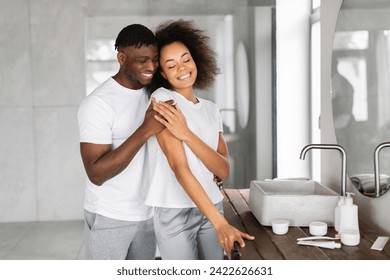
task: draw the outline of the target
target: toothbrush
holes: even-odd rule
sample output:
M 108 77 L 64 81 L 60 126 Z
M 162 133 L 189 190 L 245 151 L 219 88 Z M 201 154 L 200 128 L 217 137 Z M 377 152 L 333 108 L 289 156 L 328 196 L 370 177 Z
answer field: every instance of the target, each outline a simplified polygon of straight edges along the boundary
M 337 248 L 341 248 L 341 244 L 333 241 L 318 242 L 312 241 L 298 241 L 297 244 L 300 245 L 304 245 L 320 247 L 324 248 L 333 249 Z
M 337 237 L 333 237 L 321 236 L 309 236 L 311 237 L 306 237 L 298 238 L 297 241 L 301 241 L 314 240 L 338 240 L 341 238 Z

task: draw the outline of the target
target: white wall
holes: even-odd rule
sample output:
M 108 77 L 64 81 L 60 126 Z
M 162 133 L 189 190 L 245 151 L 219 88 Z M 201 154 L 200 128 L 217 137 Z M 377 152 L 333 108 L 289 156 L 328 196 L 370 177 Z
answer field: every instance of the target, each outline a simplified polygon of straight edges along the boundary
M 277 156 L 277 173 L 279 178 L 309 176 L 309 160 L 303 161 L 299 159 L 300 152 L 303 147 L 309 143 L 309 82 L 309 38 L 310 24 L 309 19 L 311 11 L 311 0 L 306 0 L 294 1 L 276 0 L 277 50 Z

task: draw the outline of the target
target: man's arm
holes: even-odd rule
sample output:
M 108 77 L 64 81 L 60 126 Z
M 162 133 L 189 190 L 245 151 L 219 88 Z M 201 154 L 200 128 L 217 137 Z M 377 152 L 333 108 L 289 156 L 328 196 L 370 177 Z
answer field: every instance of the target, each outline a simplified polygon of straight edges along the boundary
M 144 121 L 138 129 L 117 148 L 112 150 L 112 144 L 100 144 L 86 143 L 84 142 L 80 143 L 80 151 L 84 166 L 88 177 L 93 184 L 101 186 L 106 181 L 112 178 L 124 170 L 129 164 L 140 149 L 151 136 L 162 131 L 165 127 L 154 118 L 155 113 L 152 108 L 152 102 L 146 112 Z

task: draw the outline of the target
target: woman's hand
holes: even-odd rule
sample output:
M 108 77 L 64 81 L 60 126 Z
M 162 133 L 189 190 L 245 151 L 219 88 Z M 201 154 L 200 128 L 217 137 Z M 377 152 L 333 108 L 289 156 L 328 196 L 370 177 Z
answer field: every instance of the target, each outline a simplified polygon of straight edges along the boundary
M 155 115 L 155 119 L 165 126 L 170 132 L 173 136 L 182 141 L 188 140 L 190 131 L 187 125 L 185 117 L 180 109 L 177 104 L 171 105 L 165 102 L 156 102 L 153 97 L 152 100 L 153 108 L 158 114 Z
M 234 250 L 234 243 L 236 242 L 238 243 L 240 247 L 245 247 L 245 243 L 243 239 L 244 238 L 250 240 L 255 240 L 254 236 L 244 233 L 227 223 L 220 227 L 216 228 L 217 235 L 221 246 L 225 251 L 229 259 L 231 259 L 231 252 L 233 248 Z

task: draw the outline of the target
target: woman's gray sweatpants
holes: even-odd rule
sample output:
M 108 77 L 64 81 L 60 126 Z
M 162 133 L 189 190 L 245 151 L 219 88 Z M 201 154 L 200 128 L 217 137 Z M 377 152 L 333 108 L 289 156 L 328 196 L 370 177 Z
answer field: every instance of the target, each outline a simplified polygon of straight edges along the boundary
M 86 259 L 99 260 L 154 260 L 156 253 L 156 241 L 153 223 L 153 219 L 135 222 L 118 220 L 105 217 L 98 214 L 89 212 L 85 210 L 85 237 Z
M 154 223 L 158 247 L 163 260 L 223 260 L 224 254 L 222 247 L 219 245 L 219 241 L 214 227 L 198 208 L 169 208 L 155 207 Z M 223 208 L 222 203 L 215 204 L 219 211 L 223 214 Z

